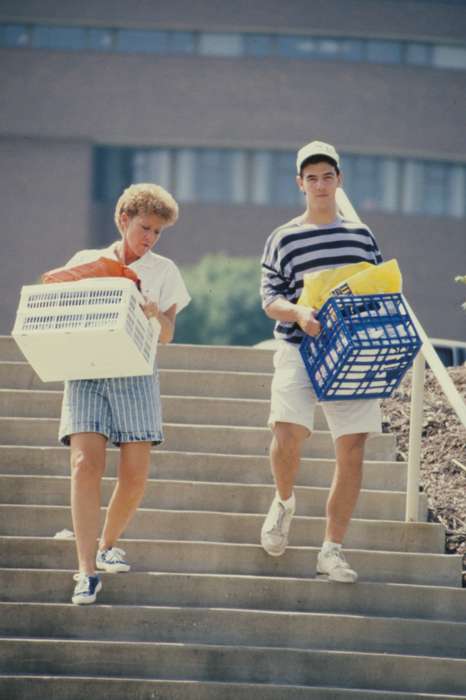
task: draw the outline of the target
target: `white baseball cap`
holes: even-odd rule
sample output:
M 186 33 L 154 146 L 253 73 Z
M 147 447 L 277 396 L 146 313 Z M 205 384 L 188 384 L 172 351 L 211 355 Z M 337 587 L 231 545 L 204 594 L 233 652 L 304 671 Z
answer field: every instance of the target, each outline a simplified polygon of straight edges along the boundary
M 316 141 L 312 141 L 298 150 L 296 163 L 298 175 L 300 173 L 301 167 L 304 161 L 313 156 L 322 155 L 332 159 L 339 168 L 340 163 L 340 159 L 338 154 L 333 146 L 324 142 Z

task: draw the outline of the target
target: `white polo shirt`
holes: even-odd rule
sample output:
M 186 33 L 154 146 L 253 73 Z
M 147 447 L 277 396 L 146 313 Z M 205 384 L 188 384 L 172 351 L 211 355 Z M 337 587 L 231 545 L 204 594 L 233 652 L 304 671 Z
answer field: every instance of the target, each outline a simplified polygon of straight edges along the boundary
M 184 307 L 188 305 L 191 299 L 178 268 L 172 260 L 149 251 L 140 258 L 128 266 L 137 274 L 141 281 L 142 293 L 151 301 L 155 302 L 163 313 L 175 303 L 178 314 Z M 88 249 L 77 252 L 66 264 L 67 268 L 94 261 L 102 257 L 118 260 L 115 250 L 118 240 L 104 249 Z

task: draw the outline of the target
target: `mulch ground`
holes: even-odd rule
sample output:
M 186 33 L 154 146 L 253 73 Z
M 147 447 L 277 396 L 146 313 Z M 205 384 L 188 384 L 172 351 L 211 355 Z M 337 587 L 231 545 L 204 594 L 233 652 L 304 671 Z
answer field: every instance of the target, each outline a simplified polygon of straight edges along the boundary
M 460 422 L 431 371 L 426 369 L 422 439 L 421 466 L 421 488 L 427 495 L 429 507 L 429 520 L 443 524 L 446 529 L 446 552 L 463 554 L 466 569 L 466 430 Z M 397 461 L 407 461 L 408 452 L 410 404 L 411 396 L 411 378 L 409 372 L 392 397 L 383 401 L 384 423 L 384 431 L 391 432 L 396 436 L 397 448 Z M 449 368 L 448 372 L 460 394 L 466 398 L 466 364 L 461 367 Z

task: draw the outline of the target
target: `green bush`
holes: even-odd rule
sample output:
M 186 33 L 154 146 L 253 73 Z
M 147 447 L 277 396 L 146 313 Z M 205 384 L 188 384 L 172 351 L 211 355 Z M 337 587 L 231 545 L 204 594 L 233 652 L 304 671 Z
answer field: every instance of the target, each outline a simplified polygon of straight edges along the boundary
M 259 293 L 260 277 L 260 259 L 232 257 L 220 254 L 206 256 L 196 265 L 182 269 L 183 276 L 192 298 L 191 304 L 178 316 L 175 338 L 175 342 L 182 343 L 227 345 L 252 345 L 262 340 L 272 337 L 273 322 L 266 317 L 262 309 Z

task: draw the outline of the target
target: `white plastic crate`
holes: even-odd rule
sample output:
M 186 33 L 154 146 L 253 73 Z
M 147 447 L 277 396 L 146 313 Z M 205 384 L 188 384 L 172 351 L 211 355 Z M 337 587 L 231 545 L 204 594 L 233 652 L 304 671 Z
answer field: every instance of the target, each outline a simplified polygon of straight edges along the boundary
M 160 325 L 156 319 L 147 320 L 140 306 L 143 300 L 133 281 L 122 278 L 95 278 L 72 282 L 24 286 L 21 291 L 20 302 L 12 335 L 21 350 L 42 381 L 120 377 L 152 374 Z

